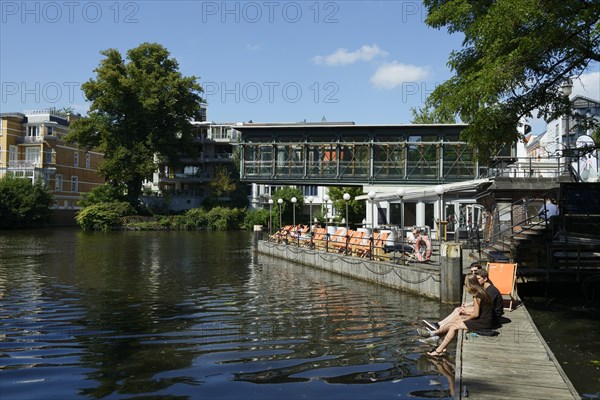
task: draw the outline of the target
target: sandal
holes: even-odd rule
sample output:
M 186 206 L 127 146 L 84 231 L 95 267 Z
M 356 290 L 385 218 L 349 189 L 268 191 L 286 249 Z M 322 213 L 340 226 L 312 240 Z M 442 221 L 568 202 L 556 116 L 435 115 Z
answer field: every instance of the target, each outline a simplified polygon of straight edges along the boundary
M 425 353 L 429 356 L 432 357 L 440 357 L 445 355 L 446 354 L 446 350 L 441 351 L 443 352 L 438 352 L 437 350 L 432 350 L 432 351 Z

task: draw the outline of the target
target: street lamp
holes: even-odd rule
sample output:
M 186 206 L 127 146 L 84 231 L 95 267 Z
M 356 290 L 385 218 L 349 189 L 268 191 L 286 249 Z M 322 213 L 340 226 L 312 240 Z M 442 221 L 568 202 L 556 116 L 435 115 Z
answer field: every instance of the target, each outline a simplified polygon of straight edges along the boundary
M 272 207 L 274 202 L 272 198 L 269 198 L 268 202 L 269 206 L 269 235 L 272 235 Z
M 439 211 L 438 232 L 438 240 L 441 244 L 441 229 L 443 217 L 443 195 L 445 190 L 443 186 L 444 185 L 437 185 L 435 188 L 435 192 L 439 197 Z
M 571 166 L 570 153 L 570 135 L 569 131 L 570 113 L 570 101 L 569 96 L 571 95 L 573 86 L 572 80 L 568 77 L 561 85 L 560 90 L 562 94 L 569 102 L 569 106 L 568 111 L 566 115 L 565 129 L 566 135 L 566 155 L 565 160 L 568 170 Z
M 330 196 L 326 194 L 323 197 L 323 199 L 325 203 L 325 214 L 326 230 L 327 230 L 328 223 L 328 219 L 327 215 L 328 213 L 328 201 L 330 200 Z
M 311 245 L 312 244 L 313 238 L 313 231 L 312 212 L 312 206 L 313 198 L 312 196 L 308 196 L 306 199 L 309 203 L 309 229 L 311 241 Z
M 279 229 L 283 228 L 282 227 L 282 206 L 283 202 L 284 202 L 282 198 L 279 198 L 277 201 L 277 202 L 279 206 Z
M 296 229 L 295 218 L 295 207 L 297 202 L 297 198 L 296 197 L 292 197 L 291 200 L 293 207 L 293 222 L 294 230 Z
M 344 201 L 345 199 L 346 213 L 346 231 L 348 232 L 349 227 L 348 208 L 348 202 L 351 198 L 351 196 L 349 193 L 345 193 L 343 196 Z
M 351 198 L 351 195 L 348 193 L 344 193 L 343 198 L 345 202 L 346 216 L 345 220 L 346 224 L 346 254 L 348 254 L 348 250 L 349 238 L 350 238 L 349 233 L 349 227 L 348 206 L 348 202 Z
M 404 209 L 403 198 L 405 194 L 405 189 L 401 187 L 402 188 L 398 188 L 396 192 L 400 199 L 401 216 L 400 221 L 400 225 L 401 243 L 403 246 L 404 236 Z
M 328 212 L 328 202 L 330 198 L 329 195 L 325 194 L 323 197 L 323 199 L 325 203 L 325 213 L 326 233 L 326 244 L 325 249 L 328 253 L 329 232 L 328 229 L 328 220 L 327 216 Z
M 367 195 L 371 201 L 371 222 L 372 220 L 371 226 L 370 247 L 370 252 L 369 257 L 371 260 L 373 256 L 374 244 L 374 240 L 375 230 L 374 232 L 375 224 L 375 214 L 374 207 L 375 203 L 374 201 L 376 197 L 376 192 L 374 191 L 370 191 Z

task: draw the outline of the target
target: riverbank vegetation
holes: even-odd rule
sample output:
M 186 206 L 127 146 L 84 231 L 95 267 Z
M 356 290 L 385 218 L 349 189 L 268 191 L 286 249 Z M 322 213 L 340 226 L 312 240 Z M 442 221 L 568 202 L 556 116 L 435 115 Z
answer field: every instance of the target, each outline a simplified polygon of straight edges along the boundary
M 28 228 L 46 225 L 50 223 L 52 216 L 52 212 L 50 208 L 54 203 L 53 197 L 41 181 L 33 184 L 30 179 L 17 178 L 9 176 L 6 176 L 0 179 L 0 229 Z

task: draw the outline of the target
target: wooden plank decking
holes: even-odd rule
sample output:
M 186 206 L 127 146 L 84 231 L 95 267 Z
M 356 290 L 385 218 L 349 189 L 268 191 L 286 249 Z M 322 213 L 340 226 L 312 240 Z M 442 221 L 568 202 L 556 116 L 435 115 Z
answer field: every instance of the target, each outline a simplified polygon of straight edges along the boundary
M 495 337 L 460 335 L 457 343 L 455 399 L 482 400 L 508 399 L 512 400 L 551 399 L 581 399 L 536 327 L 524 305 L 519 305 L 517 309 L 505 312 L 505 316 L 512 321 L 499 329 L 500 335 Z

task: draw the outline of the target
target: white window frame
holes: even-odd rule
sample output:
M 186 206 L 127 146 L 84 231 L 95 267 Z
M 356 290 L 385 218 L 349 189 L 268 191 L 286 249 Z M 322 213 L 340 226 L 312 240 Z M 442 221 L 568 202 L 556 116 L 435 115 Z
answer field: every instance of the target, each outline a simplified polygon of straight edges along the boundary
M 72 176 L 71 179 L 71 192 L 78 192 L 78 176 Z
M 79 153 L 76 149 L 74 152 L 74 154 L 73 163 L 74 167 L 79 167 Z
M 63 192 L 63 175 L 61 174 L 56 174 L 55 179 L 55 191 Z
M 30 137 L 38 137 L 40 133 L 40 131 L 39 126 L 35 125 L 29 125 L 27 128 L 27 136 Z
M 91 161 L 91 157 L 90 153 L 86 153 L 85 158 L 86 169 L 90 169 Z
M 32 165 L 36 166 L 40 164 L 41 162 L 41 151 L 40 147 L 36 146 L 34 147 L 27 147 L 25 150 L 25 160 Z
M 13 145 L 9 145 L 9 165 L 12 163 L 16 163 L 18 160 L 18 146 Z

